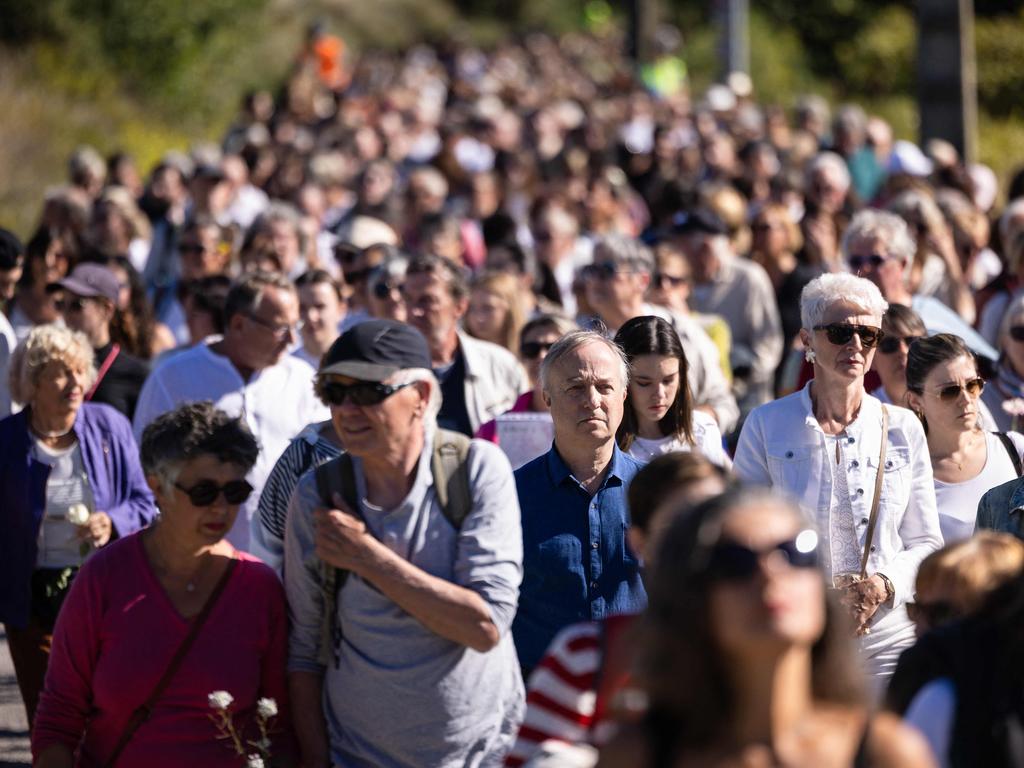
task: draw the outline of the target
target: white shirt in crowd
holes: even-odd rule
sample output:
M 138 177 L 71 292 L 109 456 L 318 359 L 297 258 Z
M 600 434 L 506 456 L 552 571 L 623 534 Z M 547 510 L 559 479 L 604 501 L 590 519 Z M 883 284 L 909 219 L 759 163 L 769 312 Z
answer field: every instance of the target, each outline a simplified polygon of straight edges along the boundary
M 18 341 L 14 328 L 4 313 L 0 310 L 0 419 L 7 417 L 18 410 L 16 404 L 12 401 L 9 382 L 9 376 L 10 360 Z
M 329 411 L 314 394 L 312 383 L 314 371 L 308 364 L 292 355 L 285 355 L 277 364 L 254 373 L 246 383 L 228 358 L 213 352 L 209 346 L 220 339 L 214 335 L 186 351 L 169 358 L 149 376 L 140 394 L 134 418 L 134 432 L 139 441 L 145 427 L 158 416 L 186 402 L 211 400 L 216 407 L 232 415 L 243 417 L 260 444 L 260 452 L 256 464 L 246 477 L 256 490 L 239 510 L 238 517 L 227 538 L 238 550 L 250 550 L 250 524 L 255 513 L 262 488 L 275 463 L 292 438 L 308 424 L 329 418 Z
M 668 453 L 697 451 L 704 455 L 710 462 L 726 470 L 731 468 L 732 463 L 724 449 L 722 435 L 713 416 L 703 411 L 694 411 L 692 429 L 695 443 L 691 444 L 672 435 L 657 439 L 644 438 L 636 436 L 627 453 L 638 460 L 646 463 L 658 456 Z

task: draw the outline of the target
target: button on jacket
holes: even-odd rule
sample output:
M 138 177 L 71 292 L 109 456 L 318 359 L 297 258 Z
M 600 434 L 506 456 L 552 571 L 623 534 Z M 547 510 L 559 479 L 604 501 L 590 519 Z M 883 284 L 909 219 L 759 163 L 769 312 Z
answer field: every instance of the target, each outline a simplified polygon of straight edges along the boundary
M 887 447 L 877 525 L 868 559 L 868 574 L 882 572 L 892 580 L 897 608 L 912 597 L 919 562 L 928 554 L 942 545 L 928 445 L 921 424 L 909 410 L 890 405 Z M 755 409 L 748 418 L 741 433 L 734 463 L 735 473 L 746 482 L 769 486 L 790 494 L 815 524 L 826 541 L 820 551 L 828 553 L 832 492 L 832 469 L 825 466 L 825 436 L 813 413 L 809 382 L 803 390 Z M 859 546 L 863 550 L 879 461 L 881 432 L 881 402 L 865 393 L 858 418 L 846 428 L 845 467 Z M 831 562 L 824 563 L 827 576 L 831 577 Z
M 522 517 L 524 557 L 524 575 L 513 633 L 521 665 L 527 672 L 539 662 L 551 641 L 560 630 L 575 622 L 600 619 L 613 614 L 638 612 L 646 606 L 646 596 L 639 572 L 639 562 L 629 550 L 625 538 L 629 522 L 626 493 L 628 486 L 643 464 L 614 447 L 610 468 L 600 489 L 592 497 L 572 474 L 555 447 L 515 472 Z

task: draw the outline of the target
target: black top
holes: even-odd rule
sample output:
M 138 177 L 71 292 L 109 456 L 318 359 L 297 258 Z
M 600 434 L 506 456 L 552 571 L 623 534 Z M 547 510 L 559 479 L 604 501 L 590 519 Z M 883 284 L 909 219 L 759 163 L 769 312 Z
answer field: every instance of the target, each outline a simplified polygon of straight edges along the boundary
M 140 391 L 149 371 L 148 365 L 140 359 L 130 355 L 122 349 L 99 382 L 91 401 L 110 405 L 126 416 L 130 421 L 133 417 Z M 112 342 L 95 350 L 95 366 L 99 373 L 112 348 Z
M 437 420 L 439 428 L 459 432 L 472 438 L 472 428 L 465 400 L 465 378 L 466 370 L 461 345 L 456 351 L 455 358 L 451 364 L 443 368 L 433 368 L 434 372 L 441 384 L 442 404 Z

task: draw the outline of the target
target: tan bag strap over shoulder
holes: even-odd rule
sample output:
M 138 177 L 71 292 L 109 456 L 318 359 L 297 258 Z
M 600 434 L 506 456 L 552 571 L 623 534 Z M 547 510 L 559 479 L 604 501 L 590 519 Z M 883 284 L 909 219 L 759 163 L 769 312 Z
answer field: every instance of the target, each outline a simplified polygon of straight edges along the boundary
M 879 457 L 872 501 L 861 562 L 860 577 L 863 579 L 867 577 L 867 566 L 877 521 L 885 469 L 885 465 L 888 437 L 888 412 L 886 406 L 882 404 L 882 424 Z

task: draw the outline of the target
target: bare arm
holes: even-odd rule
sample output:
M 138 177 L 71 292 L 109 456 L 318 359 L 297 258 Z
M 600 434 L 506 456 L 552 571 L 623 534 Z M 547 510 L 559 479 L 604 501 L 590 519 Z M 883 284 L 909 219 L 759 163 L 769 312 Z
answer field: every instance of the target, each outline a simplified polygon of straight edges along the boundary
M 42 752 L 38 758 L 34 763 L 34 768 L 73 768 L 74 765 L 72 752 L 67 746 L 60 744 L 53 744 Z
M 872 720 L 868 747 L 872 765 L 876 768 L 936 768 L 935 760 L 927 743 L 919 731 L 905 724 L 897 717 L 888 713 L 878 713 Z
M 492 619 L 490 607 L 476 592 L 431 575 L 400 557 L 378 541 L 367 531 L 364 523 L 346 510 L 343 500 L 336 498 L 337 510 L 317 510 L 316 553 L 327 563 L 359 574 L 435 634 L 480 652 L 487 652 L 499 642 L 500 634 Z
M 299 747 L 301 768 L 330 768 L 329 743 L 322 708 L 322 675 L 304 671 L 291 671 L 289 675 L 289 688 L 293 717 L 293 725 Z M 71 762 L 66 765 L 71 768 Z

